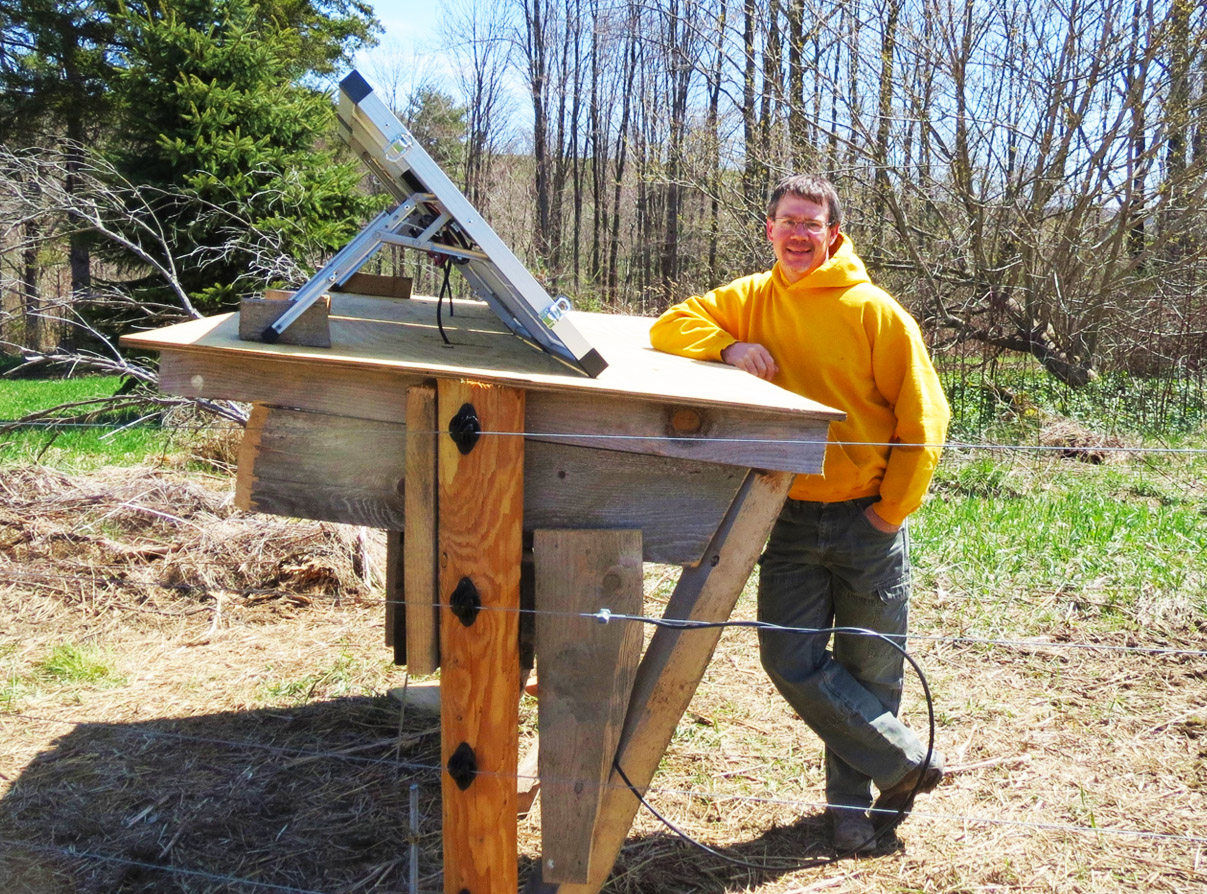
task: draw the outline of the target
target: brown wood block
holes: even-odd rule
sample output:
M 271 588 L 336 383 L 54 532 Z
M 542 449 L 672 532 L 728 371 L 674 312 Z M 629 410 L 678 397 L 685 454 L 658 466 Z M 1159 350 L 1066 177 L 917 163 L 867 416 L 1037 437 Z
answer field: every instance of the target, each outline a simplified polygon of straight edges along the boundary
M 406 392 L 411 385 L 421 384 L 427 379 L 415 374 L 337 366 L 323 368 L 321 374 L 280 356 L 264 354 L 235 357 L 197 352 L 167 350 L 161 355 L 159 384 L 162 391 L 182 396 L 264 403 L 332 414 L 353 414 L 364 419 L 405 422 Z
M 590 528 L 641 529 L 645 561 L 674 564 L 694 564 L 700 561 L 715 530 L 745 476 L 745 469 L 687 460 L 649 456 L 554 443 L 530 442 L 527 446 L 525 481 L 525 525 L 527 529 L 554 528 Z
M 542 870 L 544 881 L 588 882 L 593 831 L 602 801 L 602 787 L 609 777 L 644 638 L 639 623 L 617 621 L 603 625 L 594 619 L 573 616 L 606 608 L 617 614 L 641 615 L 643 599 L 641 531 L 631 530 L 538 530 L 533 533 L 536 580 L 536 648 L 540 677 L 539 713 L 542 796 Z
M 331 337 L 329 321 L 330 309 L 330 297 L 322 296 L 311 305 L 278 336 L 277 343 L 315 347 L 331 347 Z M 263 332 L 288 310 L 288 304 L 278 298 L 245 298 L 240 303 L 238 337 L 245 341 L 263 341 Z
M 645 561 L 690 565 L 700 562 L 711 539 L 746 474 L 743 468 L 550 443 L 527 443 L 524 476 L 524 528 L 579 528 L 642 529 Z M 262 512 L 407 531 L 406 543 L 411 544 L 406 512 L 407 495 L 423 504 L 424 483 L 414 492 L 405 460 L 411 445 L 405 425 L 276 407 L 256 409 L 246 430 L 237 479 L 238 506 Z M 414 586 L 419 587 L 425 560 L 416 559 Z M 416 533 L 414 559 L 429 535 Z M 404 575 L 404 587 L 409 600 L 413 582 Z M 421 431 L 432 432 L 434 427 L 425 424 Z
M 728 406 L 707 406 L 649 401 L 571 391 L 529 393 L 525 426 L 531 440 L 728 464 L 751 468 L 780 470 L 819 475 L 823 467 L 828 431 L 828 421 Z
M 524 441 L 521 437 L 484 435 L 464 454 L 447 434 L 438 437 L 441 674 L 442 782 L 445 893 L 512 894 L 518 885 L 516 808 L 517 800 L 519 665 L 518 629 L 519 585 L 522 539 Z M 523 427 L 524 393 L 516 389 L 442 379 L 437 390 L 438 430 L 447 431 L 450 420 L 466 403 L 473 406 L 485 432 L 521 432 Z M 463 589 L 471 583 L 483 608 L 468 624 L 449 607 L 459 586 Z M 478 769 L 463 788 L 455 779 L 449 761 L 468 751 Z
M 436 671 L 440 664 L 439 639 L 439 603 L 437 549 L 437 517 L 438 499 L 437 476 L 436 392 L 434 385 L 413 386 L 408 392 L 405 473 L 405 539 L 404 562 L 408 668 L 414 674 L 428 674 Z
M 363 295 L 405 299 L 410 299 L 413 282 L 410 277 L 373 274 L 357 272 L 341 285 L 332 289 L 333 291 Z

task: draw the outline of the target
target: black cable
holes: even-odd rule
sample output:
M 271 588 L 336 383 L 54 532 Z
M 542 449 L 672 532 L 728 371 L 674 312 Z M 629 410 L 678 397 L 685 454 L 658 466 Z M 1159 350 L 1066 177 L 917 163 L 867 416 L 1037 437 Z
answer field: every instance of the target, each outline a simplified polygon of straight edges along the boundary
M 619 753 L 613 762 L 613 767 L 631 792 L 646 809 L 676 835 L 697 848 L 728 863 L 763 873 L 776 870 L 791 871 L 817 868 L 833 864 L 852 855 L 862 852 L 865 847 L 892 833 L 906 818 L 922 785 L 933 758 L 936 727 L 932 695 L 925 675 L 918 663 L 905 648 L 888 635 L 862 628 L 838 627 L 812 629 L 790 628 L 758 621 L 732 621 L 714 622 L 668 619 L 654 619 L 635 616 L 612 614 L 605 609 L 596 615 L 602 624 L 613 620 L 637 620 L 674 629 L 704 629 L 722 627 L 749 627 L 808 635 L 832 635 L 841 633 L 870 636 L 883 640 L 899 652 L 915 672 L 922 687 L 928 713 L 928 739 L 926 753 L 918 768 L 918 778 L 908 796 L 891 821 L 853 848 L 838 852 L 834 856 L 789 861 L 782 865 L 757 864 L 729 856 L 693 838 L 657 811 L 627 777 L 620 763 Z
M 442 309 L 444 298 L 448 296 L 450 316 L 453 316 L 453 304 L 450 279 L 451 273 L 451 261 L 445 257 L 442 264 L 443 270 L 443 281 L 438 296 L 436 311 L 438 330 L 445 346 L 453 346 L 444 329 L 442 321 Z

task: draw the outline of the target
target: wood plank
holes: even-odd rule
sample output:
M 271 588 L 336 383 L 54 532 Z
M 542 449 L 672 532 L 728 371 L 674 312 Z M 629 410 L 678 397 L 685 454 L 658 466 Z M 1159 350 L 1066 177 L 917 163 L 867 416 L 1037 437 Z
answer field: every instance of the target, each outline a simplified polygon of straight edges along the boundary
M 540 739 L 539 768 L 543 786 L 541 865 L 545 881 L 588 882 L 593 829 L 601 806 L 602 786 L 609 777 L 644 638 L 638 624 L 600 622 L 566 613 L 590 613 L 606 607 L 615 613 L 640 615 L 643 605 L 641 531 L 597 530 L 538 530 L 533 533 L 536 580 L 536 647 L 540 676 L 539 717 Z
M 626 775 L 641 792 L 647 787 L 706 668 L 721 633 L 721 628 L 689 630 L 658 628 L 654 634 L 639 667 L 620 742 L 619 759 Z M 664 614 L 668 618 L 713 621 L 727 620 L 750 573 L 790 488 L 792 475 L 785 473 L 751 473 L 708 549 L 709 558 L 697 567 L 684 570 Z M 566 894 L 595 894 L 600 890 L 623 843 L 640 803 L 615 772 L 606 788 L 595 832 L 590 881 L 580 884 L 548 884 L 535 872 L 526 889 L 531 892 Z
M 246 511 L 250 509 L 254 502 L 257 482 L 255 466 L 259 460 L 262 435 L 270 413 L 270 406 L 256 403 L 252 405 L 238 450 L 235 489 L 235 506 Z
M 641 528 L 645 561 L 672 564 L 694 564 L 700 561 L 711 537 L 742 482 L 746 471 L 735 467 L 550 443 L 528 444 L 525 483 L 525 525 L 529 528 Z
M 754 468 L 819 475 L 824 462 L 828 423 L 824 420 L 725 406 L 693 406 L 683 403 L 666 403 L 570 391 L 554 392 L 533 391 L 529 396 L 525 427 L 530 439 L 619 451 L 731 464 Z
M 403 531 L 385 530 L 386 543 L 385 605 L 386 609 L 385 626 L 385 645 L 393 649 L 395 665 L 407 665 L 407 636 L 403 564 L 404 550 Z
M 163 392 L 182 396 L 264 403 L 338 415 L 350 413 L 365 419 L 405 422 L 406 389 L 427 380 L 420 375 L 368 368 L 312 367 L 267 354 L 251 354 L 234 358 L 221 354 L 205 352 L 166 350 L 161 354 L 159 387 Z
M 573 392 L 533 391 L 528 395 L 525 426 L 532 439 L 564 444 L 807 473 L 819 473 L 824 458 L 825 422 L 734 407 L 697 407 Z M 185 396 L 252 401 L 336 414 L 354 412 L 362 418 L 405 422 L 405 391 L 424 379 L 377 370 L 305 367 L 266 355 L 243 358 L 234 365 L 218 355 L 165 351 L 161 358 L 161 391 Z
M 377 305 L 368 318 L 339 315 L 359 310 L 355 296 L 333 296 L 331 327 L 332 349 L 239 341 L 236 320 L 229 315 L 187 322 L 152 332 L 123 336 L 124 345 L 152 350 L 194 351 L 224 355 L 231 365 L 259 355 L 286 358 L 305 367 L 321 367 L 320 380 L 330 368 L 348 367 L 418 373 L 435 377 L 464 377 L 539 390 L 568 390 L 702 406 L 735 406 L 763 412 L 781 411 L 794 416 L 828 421 L 844 418 L 843 414 L 721 363 L 701 362 L 653 350 L 647 336 L 652 319 L 602 314 L 571 314 L 575 326 L 611 365 L 594 380 L 511 334 L 501 322 L 482 317 L 490 311 L 461 309 L 444 323 L 454 347 L 445 347 L 436 328 L 435 299 L 415 297 L 407 301 L 361 298 Z M 269 399 L 262 393 L 253 399 Z
M 442 775 L 444 858 L 444 889 L 447 894 L 512 894 L 517 888 L 516 778 L 518 761 L 518 710 L 519 688 L 518 616 L 522 534 L 524 441 L 521 437 L 483 435 L 466 455 L 446 434 L 439 437 L 439 527 L 441 618 Z M 437 400 L 439 429 L 446 432 L 450 420 L 464 404 L 472 404 L 486 432 L 520 432 L 523 425 L 524 394 L 520 390 L 449 380 L 438 383 Z M 462 580 L 472 581 L 483 608 L 468 626 L 451 611 L 450 599 Z M 449 771 L 449 762 L 464 746 L 472 751 L 478 772 L 463 790 Z
M 437 475 L 436 392 L 433 385 L 413 386 L 408 392 L 405 476 L 405 538 L 404 563 L 408 668 L 412 674 L 428 674 L 436 671 L 440 664 L 439 639 L 439 602 L 437 550 L 437 516 L 438 498 Z
M 746 473 L 730 466 L 549 443 L 529 443 L 524 473 L 524 528 L 641 528 L 645 561 L 673 564 L 698 564 Z M 242 509 L 406 531 L 406 494 L 411 492 L 405 457 L 408 442 L 405 425 L 266 406 L 255 410 L 245 433 L 238 474 L 237 500 Z
M 241 444 L 236 489 L 236 505 L 245 510 L 355 524 L 394 530 L 404 530 L 405 426 L 385 422 L 255 405 Z

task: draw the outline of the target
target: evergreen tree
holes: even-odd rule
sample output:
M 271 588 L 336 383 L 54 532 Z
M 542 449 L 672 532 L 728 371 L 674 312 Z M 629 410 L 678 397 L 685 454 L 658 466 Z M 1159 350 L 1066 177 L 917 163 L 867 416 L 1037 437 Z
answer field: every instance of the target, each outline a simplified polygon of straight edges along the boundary
M 401 117 L 418 142 L 452 179 L 459 179 L 463 170 L 466 152 L 465 139 L 467 134 L 466 109 L 457 105 L 453 97 L 433 87 L 424 85 L 419 87 L 411 96 Z
M 51 130 L 81 141 L 94 138 L 97 124 L 107 115 L 107 77 L 114 39 L 112 18 L 118 0 L 79 0 L 73 3 L 56 0 L 0 0 L 0 140 L 23 145 Z
M 344 244 L 371 211 L 370 202 L 358 192 L 359 166 L 337 160 L 332 149 L 333 108 L 327 96 L 298 82 L 307 67 L 323 62 L 313 55 L 300 63 L 297 52 L 308 43 L 297 29 L 266 18 L 255 0 L 175 0 L 136 11 L 127 7 L 117 29 L 122 50 L 113 93 L 125 125 L 111 154 L 118 171 L 131 182 L 144 185 L 185 289 L 203 313 L 218 310 L 266 284 L 262 254 L 283 254 L 305 263 Z M 269 8 L 289 5 L 277 0 Z

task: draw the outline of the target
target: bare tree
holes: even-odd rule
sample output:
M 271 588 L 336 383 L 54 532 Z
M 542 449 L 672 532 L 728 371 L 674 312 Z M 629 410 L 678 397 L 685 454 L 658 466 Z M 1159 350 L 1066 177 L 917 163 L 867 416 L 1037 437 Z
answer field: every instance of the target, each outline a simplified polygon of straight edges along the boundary
M 172 301 L 154 304 L 136 299 L 121 279 L 102 283 L 96 279 L 87 295 L 42 295 L 36 314 L 41 320 L 54 319 L 78 333 L 73 347 L 46 349 L 5 338 L 0 344 L 22 356 L 25 367 L 43 366 L 91 370 L 121 376 L 146 387 L 140 397 L 167 406 L 189 403 L 230 420 L 245 422 L 246 414 L 238 405 L 220 401 L 192 401 L 149 397 L 159 378 L 151 362 L 126 356 L 119 349 L 110 327 L 97 322 L 118 320 L 121 328 L 149 327 L 200 317 L 176 275 L 179 260 L 169 251 L 165 230 L 153 210 L 162 191 L 125 182 L 110 165 L 91 156 L 82 146 L 56 156 L 40 150 L 13 151 L 0 144 L 0 204 L 10 212 L 0 239 L 7 252 L 28 252 L 30 237 L 39 245 L 48 240 L 65 241 L 80 233 L 119 246 L 128 258 L 129 268 L 139 276 L 152 274 L 166 286 Z M 263 233 L 225 209 L 210 205 L 209 212 L 222 218 L 228 246 L 205 251 L 239 250 L 249 253 L 256 278 L 298 283 L 307 277 L 301 267 L 281 251 L 279 243 L 270 233 Z M 71 164 L 75 181 L 69 190 L 65 169 Z
M 1062 381 L 1077 385 L 1114 366 L 1150 370 L 1188 361 L 1203 329 L 1206 134 L 1207 10 L 1189 0 L 917 0 L 741 0 L 575 1 L 522 0 L 507 8 L 515 14 L 514 64 L 532 104 L 531 162 L 509 161 L 512 170 L 530 170 L 532 260 L 555 282 L 565 276 L 622 304 L 656 298 L 656 307 L 769 261 L 758 221 L 768 183 L 785 172 L 806 169 L 831 174 L 849 203 L 848 229 L 878 278 L 905 301 L 943 342 L 1031 354 Z
M 441 31 L 445 44 L 455 64 L 455 79 L 463 95 L 467 112 L 467 135 L 463 181 L 467 197 L 483 214 L 489 214 L 493 157 L 500 149 L 501 124 L 510 111 L 506 80 L 510 51 L 508 10 L 504 5 L 484 5 L 467 0 L 450 0 L 444 4 Z

